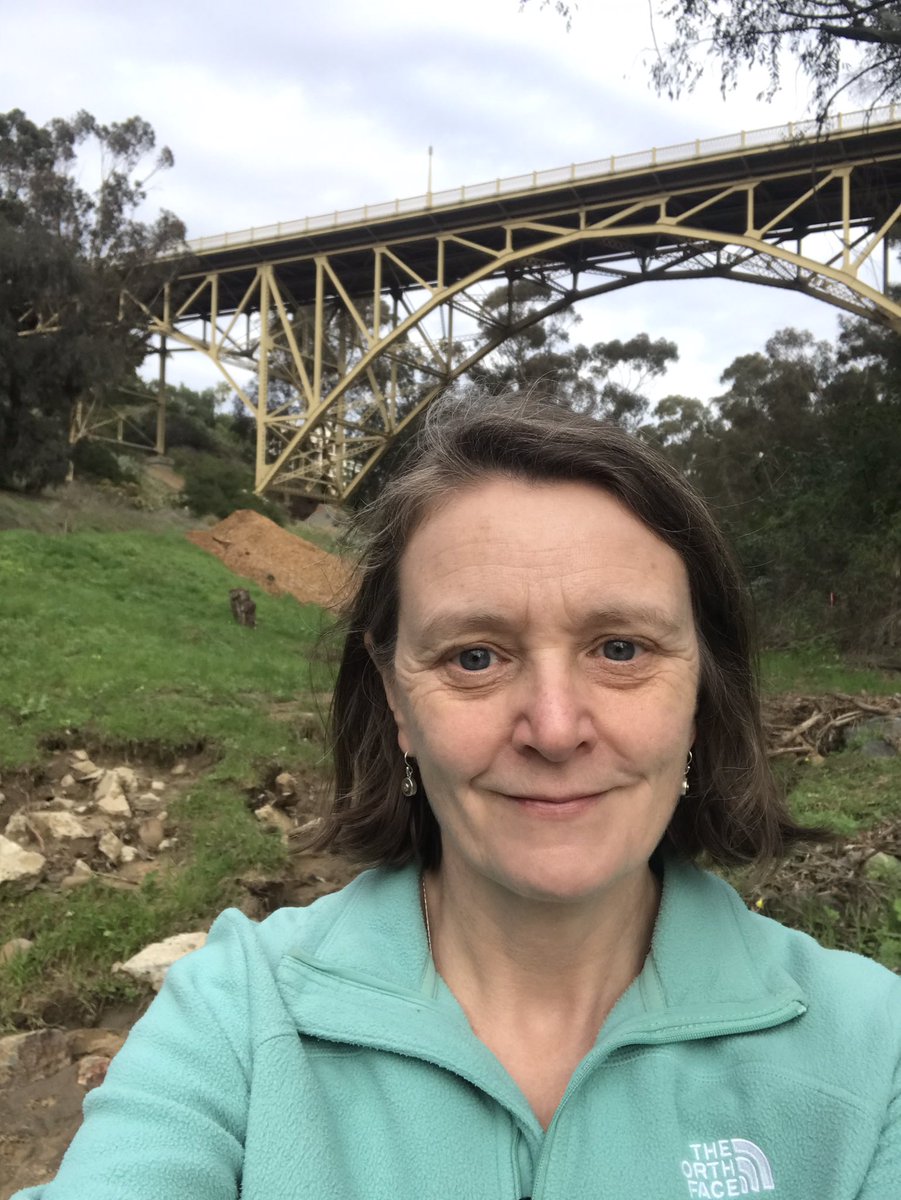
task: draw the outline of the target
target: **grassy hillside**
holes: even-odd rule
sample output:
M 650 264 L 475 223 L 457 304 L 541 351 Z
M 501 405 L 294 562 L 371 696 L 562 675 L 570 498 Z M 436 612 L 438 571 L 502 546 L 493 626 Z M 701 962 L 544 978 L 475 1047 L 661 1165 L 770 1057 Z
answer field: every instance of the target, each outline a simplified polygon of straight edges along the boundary
M 285 717 L 296 707 L 314 710 L 331 682 L 321 642 L 330 624 L 320 609 L 253 590 L 259 625 L 252 631 L 233 622 L 227 594 L 237 581 L 219 562 L 176 535 L 79 533 L 51 536 L 18 531 L 0 534 L 0 789 L 18 767 L 39 770 L 51 747 L 62 744 L 165 763 L 200 751 L 209 768 L 171 812 L 180 845 L 177 869 L 151 876 L 139 889 L 121 893 L 93 883 L 73 893 L 32 892 L 25 897 L 0 899 L 0 943 L 19 935 L 37 940 L 34 952 L 0 969 L 0 1029 L 13 1023 L 17 1011 L 35 1012 L 34 991 L 47 995 L 60 988 L 79 989 L 87 1011 L 111 996 L 128 994 L 129 987 L 108 973 L 112 963 L 139 950 L 147 941 L 188 927 L 192 920 L 207 919 L 237 896 L 237 878 L 253 871 L 276 872 L 285 865 L 281 841 L 262 830 L 247 807 L 247 791 L 281 768 L 319 770 L 324 748 Z
M 44 533 L 81 532 L 116 532 L 143 531 L 159 533 L 205 527 L 215 519 L 194 517 L 176 503 L 173 490 L 144 472 L 138 484 L 126 488 L 76 481 L 38 496 L 28 496 L 0 489 L 0 531 L 23 530 Z

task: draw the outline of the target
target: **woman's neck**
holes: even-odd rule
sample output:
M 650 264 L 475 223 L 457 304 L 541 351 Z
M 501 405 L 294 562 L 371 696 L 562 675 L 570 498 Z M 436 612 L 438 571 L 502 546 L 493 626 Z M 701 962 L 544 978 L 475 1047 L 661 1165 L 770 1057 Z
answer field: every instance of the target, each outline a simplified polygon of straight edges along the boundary
M 475 881 L 446 864 L 425 878 L 431 939 L 436 967 L 466 1012 L 475 1031 L 504 1021 L 521 1025 L 524 1032 L 578 1031 L 579 1042 L 593 1042 L 609 1011 L 640 971 L 648 952 L 659 903 L 660 887 L 650 867 L 618 881 L 605 892 L 582 900 L 553 902 L 524 898 L 485 878 Z

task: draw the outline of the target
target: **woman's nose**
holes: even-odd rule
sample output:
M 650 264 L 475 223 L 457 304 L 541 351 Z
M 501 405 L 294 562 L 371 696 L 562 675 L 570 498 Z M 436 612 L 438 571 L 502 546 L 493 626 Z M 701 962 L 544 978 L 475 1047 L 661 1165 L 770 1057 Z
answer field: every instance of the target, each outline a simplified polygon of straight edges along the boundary
M 534 751 L 549 761 L 558 762 L 564 761 L 581 748 L 590 745 L 595 737 L 595 722 L 586 682 L 574 665 L 555 662 L 539 663 L 524 675 L 513 733 L 516 749 Z

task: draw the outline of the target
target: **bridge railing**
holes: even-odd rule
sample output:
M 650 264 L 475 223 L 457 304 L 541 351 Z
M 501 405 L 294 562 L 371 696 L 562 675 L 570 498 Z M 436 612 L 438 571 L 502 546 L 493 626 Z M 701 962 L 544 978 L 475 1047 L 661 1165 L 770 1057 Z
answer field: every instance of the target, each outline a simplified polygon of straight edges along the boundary
M 892 104 L 833 116 L 822 122 L 814 119 L 702 139 L 540 171 L 349 209 L 273 224 L 189 240 L 188 248 L 195 253 L 276 240 L 293 236 L 460 205 L 469 202 L 628 172 L 658 165 L 669 165 L 751 148 L 821 137 L 825 134 L 863 129 L 894 122 L 898 106 Z

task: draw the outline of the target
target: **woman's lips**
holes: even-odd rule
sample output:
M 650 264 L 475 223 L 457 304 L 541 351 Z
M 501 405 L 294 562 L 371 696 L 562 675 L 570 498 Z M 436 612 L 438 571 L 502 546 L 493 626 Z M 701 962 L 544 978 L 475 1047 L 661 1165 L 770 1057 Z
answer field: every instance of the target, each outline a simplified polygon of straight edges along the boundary
M 602 798 L 602 793 L 593 793 L 589 794 L 578 794 L 558 797 L 509 795 L 508 799 L 524 810 L 538 816 L 563 818 L 580 814 L 595 805 Z

